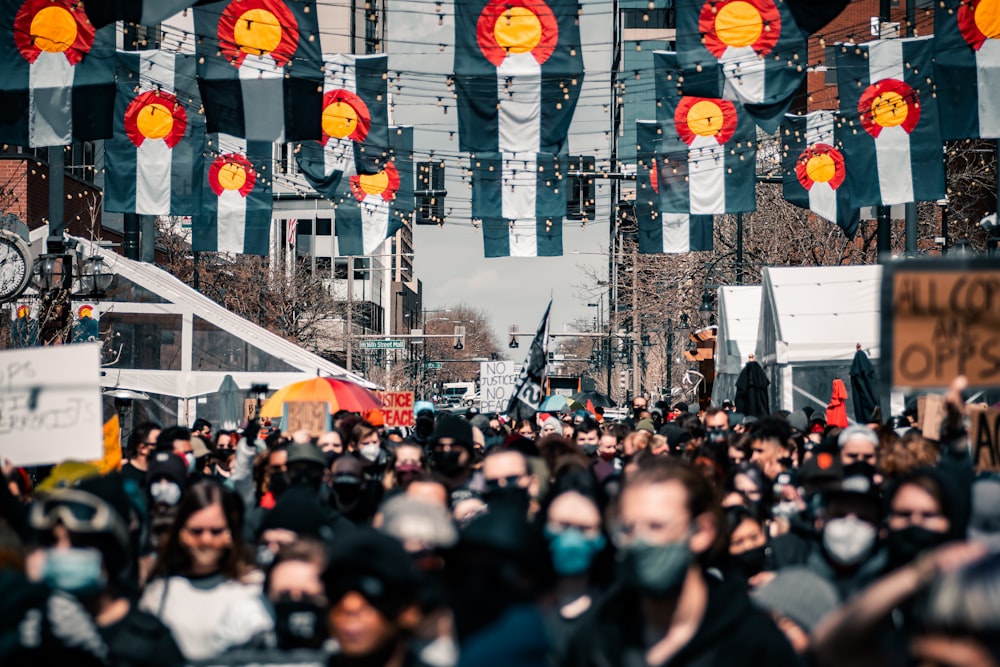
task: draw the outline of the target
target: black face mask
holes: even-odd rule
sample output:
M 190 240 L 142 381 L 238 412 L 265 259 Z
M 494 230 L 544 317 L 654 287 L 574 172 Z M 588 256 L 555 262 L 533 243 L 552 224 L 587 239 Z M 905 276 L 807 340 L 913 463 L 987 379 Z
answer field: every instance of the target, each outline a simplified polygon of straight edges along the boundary
M 529 495 L 527 489 L 518 486 L 496 487 L 489 487 L 488 485 L 482 496 L 484 501 L 491 509 L 501 505 L 506 505 L 519 508 L 520 511 L 526 512 L 530 501 Z
M 887 542 L 889 553 L 890 565 L 894 568 L 910 563 L 919 555 L 945 543 L 949 538 L 948 533 L 931 531 L 919 526 L 910 526 L 901 530 L 890 530 L 888 535 Z
M 275 497 L 279 496 L 290 487 L 290 485 L 287 474 L 283 472 L 275 472 L 270 475 L 268 483 L 268 489 Z
M 335 480 L 332 485 L 332 490 L 338 504 L 342 506 L 351 506 L 360 498 L 362 489 L 361 480 L 345 480 L 343 481 Z
M 322 628 L 325 610 L 323 606 L 306 600 L 279 600 L 274 603 L 275 617 L 275 629 L 280 649 L 310 648 L 319 648 L 325 640 L 325 634 Z
M 454 477 L 463 472 L 464 468 L 460 461 L 461 452 L 453 449 L 449 451 L 441 450 L 435 450 L 432 455 L 432 465 L 436 470 L 447 477 Z
M 598 444 L 582 444 L 581 448 L 585 455 L 592 458 L 595 456 L 598 448 Z
M 733 562 L 747 578 L 752 577 L 762 571 L 764 567 L 766 555 L 766 547 L 763 546 L 751 549 L 740 554 L 732 555 L 731 558 Z

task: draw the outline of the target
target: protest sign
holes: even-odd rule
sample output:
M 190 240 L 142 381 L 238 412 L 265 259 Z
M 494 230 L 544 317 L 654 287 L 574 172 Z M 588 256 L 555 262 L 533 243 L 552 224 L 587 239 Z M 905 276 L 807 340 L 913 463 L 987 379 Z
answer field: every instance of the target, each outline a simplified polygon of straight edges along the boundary
M 969 426 L 969 441 L 972 454 L 972 459 L 979 471 L 1000 471 L 1000 409 L 988 407 L 984 405 L 968 406 Z
M 311 437 L 318 437 L 331 430 L 331 419 L 329 403 L 324 401 L 289 401 L 283 404 L 283 414 L 282 431 L 290 434 L 302 430 L 308 431 Z
M 406 426 L 411 426 L 415 425 L 414 412 L 414 393 L 405 391 L 391 391 L 381 393 L 384 418 L 386 428 L 392 428 Z
M 87 461 L 104 458 L 102 400 L 99 384 L 101 344 L 75 344 L 71 345 L 30 348 L 0 352 L 0 458 L 8 459 L 17 466 L 30 466 L 52 464 L 67 460 Z
M 505 411 L 514 392 L 519 375 L 521 364 L 508 360 L 484 362 L 480 363 L 480 413 L 501 412 Z
M 979 258 L 956 259 L 924 258 L 887 263 L 883 275 L 882 298 L 882 349 L 883 377 L 890 378 L 893 387 L 918 388 L 947 387 L 956 376 L 965 374 L 971 388 L 990 388 L 1000 386 L 1000 269 L 996 262 Z

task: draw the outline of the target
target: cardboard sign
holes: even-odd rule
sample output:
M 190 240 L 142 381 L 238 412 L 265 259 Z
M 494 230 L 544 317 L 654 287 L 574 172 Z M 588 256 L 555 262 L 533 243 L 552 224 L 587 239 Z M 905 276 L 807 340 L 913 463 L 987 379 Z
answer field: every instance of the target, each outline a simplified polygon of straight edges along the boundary
M 882 315 L 883 377 L 891 378 L 894 387 L 922 388 L 945 387 L 958 375 L 965 375 L 973 388 L 1000 387 L 1000 268 L 996 262 L 980 258 L 956 259 L 925 258 L 888 263 L 883 274 Z
M 283 417 L 282 428 L 283 432 L 291 434 L 304 429 L 309 432 L 311 437 L 317 437 L 331 430 L 331 419 L 329 403 L 324 401 L 290 401 L 283 404 Z
M 415 424 L 414 410 L 415 392 L 397 391 L 381 393 L 385 425 L 386 429 L 405 426 L 411 426 Z
M 244 399 L 243 423 L 248 423 L 256 418 L 257 410 L 257 399 L 248 398 Z
M 918 409 L 917 426 L 925 437 L 934 440 L 939 440 L 941 425 L 947 414 L 946 402 L 944 396 L 935 394 L 918 396 Z
M 483 362 L 480 365 L 480 413 L 505 412 L 516 387 L 521 364 L 506 360 L 505 361 Z
M 104 454 L 102 400 L 99 386 L 101 345 L 97 342 L 72 345 L 39 347 L 0 352 L 0 458 L 8 459 L 17 466 L 29 466 L 53 464 L 66 460 L 87 461 L 102 459 Z
M 988 407 L 984 405 L 968 406 L 969 426 L 969 443 L 972 453 L 972 459 L 979 471 L 1000 471 L 1000 409 Z

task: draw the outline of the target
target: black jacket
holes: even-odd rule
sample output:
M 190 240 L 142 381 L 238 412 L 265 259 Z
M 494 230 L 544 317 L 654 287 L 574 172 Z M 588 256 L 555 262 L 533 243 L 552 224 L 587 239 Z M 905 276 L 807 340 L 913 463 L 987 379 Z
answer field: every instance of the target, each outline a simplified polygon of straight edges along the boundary
M 724 583 L 708 575 L 709 597 L 703 620 L 694 637 L 666 664 L 670 667 L 727 667 L 737 664 L 743 667 L 795 667 L 801 663 L 785 637 L 769 617 L 752 606 L 746 592 L 746 583 L 733 578 Z M 641 617 L 639 598 L 625 589 L 615 589 L 608 595 L 582 623 L 572 637 L 561 665 L 565 667 L 644 667 L 646 646 L 642 642 L 643 621 Z

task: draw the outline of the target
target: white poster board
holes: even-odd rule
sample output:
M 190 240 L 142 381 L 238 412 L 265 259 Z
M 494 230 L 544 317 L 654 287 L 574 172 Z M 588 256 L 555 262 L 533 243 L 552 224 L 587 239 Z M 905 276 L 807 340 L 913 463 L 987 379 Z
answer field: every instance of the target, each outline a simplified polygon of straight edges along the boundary
M 482 362 L 480 372 L 480 413 L 504 412 L 514 392 L 519 374 L 521 363 L 508 360 L 501 361 Z
M 102 399 L 99 385 L 101 344 L 74 344 L 46 347 L 39 347 L 0 352 L 0 458 L 8 459 L 18 466 L 48 465 L 69 459 L 81 461 L 97 460 L 103 457 L 103 428 Z

